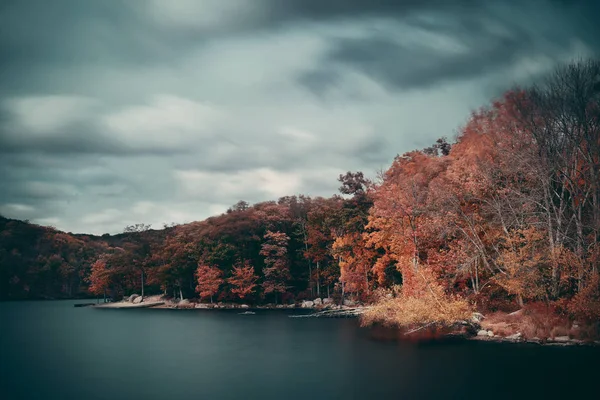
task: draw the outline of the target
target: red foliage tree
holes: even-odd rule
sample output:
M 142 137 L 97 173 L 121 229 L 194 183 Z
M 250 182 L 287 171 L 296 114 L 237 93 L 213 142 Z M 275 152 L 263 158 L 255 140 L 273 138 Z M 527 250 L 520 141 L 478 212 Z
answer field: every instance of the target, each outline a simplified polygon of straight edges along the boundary
M 100 259 L 93 263 L 91 269 L 91 273 L 89 279 L 90 284 L 89 289 L 90 292 L 96 295 L 104 295 L 104 301 L 106 301 L 106 292 L 110 284 L 111 278 L 110 270 L 107 268 L 107 264 L 105 260 Z
M 196 290 L 199 294 L 201 298 L 210 298 L 212 304 L 213 301 L 213 297 L 219 290 L 220 285 L 225 281 L 222 278 L 222 272 L 218 268 L 200 264 L 196 270 L 197 282 Z
M 237 295 L 241 299 L 247 299 L 253 292 L 257 285 L 256 282 L 258 278 L 255 273 L 253 267 L 248 260 L 246 261 L 243 266 L 237 266 L 233 267 L 232 276 L 226 280 L 232 286 L 231 293 Z

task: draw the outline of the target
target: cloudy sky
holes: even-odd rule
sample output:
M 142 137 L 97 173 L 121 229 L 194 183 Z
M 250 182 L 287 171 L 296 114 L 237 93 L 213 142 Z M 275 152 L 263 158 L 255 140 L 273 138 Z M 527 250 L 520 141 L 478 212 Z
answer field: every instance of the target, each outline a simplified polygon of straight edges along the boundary
M 429 145 L 440 136 L 452 137 L 474 109 L 514 84 L 538 79 L 562 61 L 598 55 L 600 30 L 594 16 L 600 12 L 594 1 L 565 1 L 303 0 L 102 0 L 2 0 L 0 4 L 0 214 L 76 232 L 117 233 L 130 223 L 183 223 L 221 213 L 241 198 L 252 203 L 290 194 L 332 195 L 338 187 L 337 175 L 349 170 L 361 170 L 372 177 L 378 169 L 387 167 L 396 154 Z

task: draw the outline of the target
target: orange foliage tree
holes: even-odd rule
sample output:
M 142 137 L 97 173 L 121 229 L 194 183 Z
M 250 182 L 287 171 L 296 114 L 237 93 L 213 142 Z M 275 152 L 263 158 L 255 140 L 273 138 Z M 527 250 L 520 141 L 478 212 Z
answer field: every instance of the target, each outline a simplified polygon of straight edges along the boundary
M 233 267 L 232 276 L 226 280 L 232 286 L 231 293 L 242 299 L 248 299 L 257 285 L 256 282 L 258 278 L 255 273 L 253 267 L 248 260 L 246 261 L 243 266 L 237 266 Z
M 215 267 L 208 266 L 201 263 L 198 267 L 196 271 L 197 281 L 197 285 L 196 290 L 199 294 L 201 298 L 210 298 L 211 304 L 213 301 L 213 296 L 217 294 L 220 286 L 224 281 L 222 277 L 222 271 Z
M 106 261 L 103 259 L 99 259 L 91 265 L 91 273 L 89 277 L 90 286 L 88 290 L 93 294 L 98 295 L 104 295 L 104 301 L 106 301 L 106 293 L 108 288 L 110 284 L 111 278 L 110 270 L 108 270 Z

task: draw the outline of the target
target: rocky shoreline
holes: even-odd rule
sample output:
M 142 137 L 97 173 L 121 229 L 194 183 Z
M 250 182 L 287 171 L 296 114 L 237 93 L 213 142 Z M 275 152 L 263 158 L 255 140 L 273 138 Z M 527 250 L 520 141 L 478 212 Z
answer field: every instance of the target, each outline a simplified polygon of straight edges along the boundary
M 255 305 L 219 302 L 215 303 L 201 303 L 185 299 L 177 301 L 160 296 L 151 296 L 143 297 L 135 294 L 125 298 L 121 301 L 94 305 L 95 308 L 112 308 L 116 309 L 141 308 L 188 310 L 198 309 L 211 310 L 236 310 L 244 311 L 243 314 L 251 314 L 259 310 L 273 310 L 292 309 L 313 311 L 305 314 L 290 315 L 291 318 L 357 318 L 366 311 L 369 307 L 347 299 L 342 305 L 338 305 L 330 298 L 307 300 L 297 303 Z M 479 313 L 474 313 L 469 321 L 461 321 L 439 333 L 433 335 L 441 339 L 448 338 L 460 338 L 475 341 L 505 343 L 511 343 L 532 344 L 548 346 L 591 346 L 600 345 L 600 341 L 585 341 L 565 335 L 541 338 L 537 337 L 529 338 L 525 337 L 519 332 L 506 336 L 495 333 L 492 329 L 486 329 L 482 326 L 482 322 L 486 317 Z M 427 324 L 408 331 L 398 328 L 387 328 L 397 330 L 396 339 L 418 340 L 420 334 L 427 333 L 430 325 L 435 326 L 434 324 Z
M 273 304 L 255 305 L 219 302 L 215 303 L 202 303 L 195 301 L 186 299 L 178 300 L 169 299 L 162 296 L 147 296 L 143 297 L 134 293 L 133 295 L 125 297 L 122 301 L 92 305 L 96 308 L 115 308 L 119 309 L 128 308 L 179 309 L 229 309 L 252 310 L 287 309 L 304 309 L 317 311 L 316 315 L 322 312 L 327 312 L 327 315 L 333 315 L 337 312 L 343 314 L 353 314 L 358 315 L 358 311 L 364 307 L 351 300 L 345 300 L 342 305 L 335 304 L 333 298 L 319 298 L 312 300 L 306 300 L 297 303 L 283 304 Z
M 530 338 L 526 337 L 520 332 L 509 335 L 502 335 L 496 334 L 493 330 L 482 328 L 482 322 L 486 317 L 479 313 L 474 313 L 469 321 L 461 321 L 459 324 L 462 328 L 457 332 L 450 333 L 449 336 L 463 335 L 467 340 L 504 343 L 522 343 L 552 346 L 589 346 L 600 345 L 600 341 L 586 341 L 574 338 L 567 335 L 555 336 L 547 337 L 543 338 L 535 337 Z

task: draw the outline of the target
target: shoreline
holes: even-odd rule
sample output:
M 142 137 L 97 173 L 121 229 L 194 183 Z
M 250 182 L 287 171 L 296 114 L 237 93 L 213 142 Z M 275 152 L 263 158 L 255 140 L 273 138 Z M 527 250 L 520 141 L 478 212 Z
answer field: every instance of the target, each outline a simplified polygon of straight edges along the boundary
M 210 311 L 235 310 L 242 314 L 254 314 L 258 311 L 280 311 L 284 310 L 305 311 L 306 313 L 290 315 L 289 318 L 358 318 L 370 307 L 362 305 L 353 305 L 319 304 L 315 305 L 312 301 L 295 304 L 279 305 L 271 304 L 252 306 L 246 304 L 228 303 L 197 303 L 184 300 L 177 303 L 158 296 L 149 296 L 142 301 L 125 301 L 95 304 L 88 307 L 102 309 L 145 309 L 188 310 L 206 310 Z M 559 336 L 544 338 L 526 338 L 519 333 L 507 336 L 498 335 L 489 330 L 484 329 L 478 321 L 465 321 L 460 324 L 461 328 L 454 328 L 449 332 L 440 334 L 430 338 L 424 339 L 417 336 L 410 337 L 405 335 L 402 328 L 395 327 L 372 326 L 368 328 L 382 329 L 386 332 L 382 338 L 387 340 L 416 342 L 423 341 L 466 340 L 476 342 L 526 344 L 561 347 L 574 346 L 600 346 L 600 340 L 583 340 L 572 338 L 568 336 Z
M 544 346 L 555 346 L 559 347 L 576 346 L 600 346 L 600 341 L 585 341 L 577 339 L 562 339 L 560 336 L 553 339 L 549 338 L 545 340 L 539 339 L 512 339 L 508 337 L 497 336 L 491 337 L 485 337 L 474 335 L 476 336 L 467 337 L 466 340 L 481 342 L 503 343 L 524 344 L 530 344 Z

